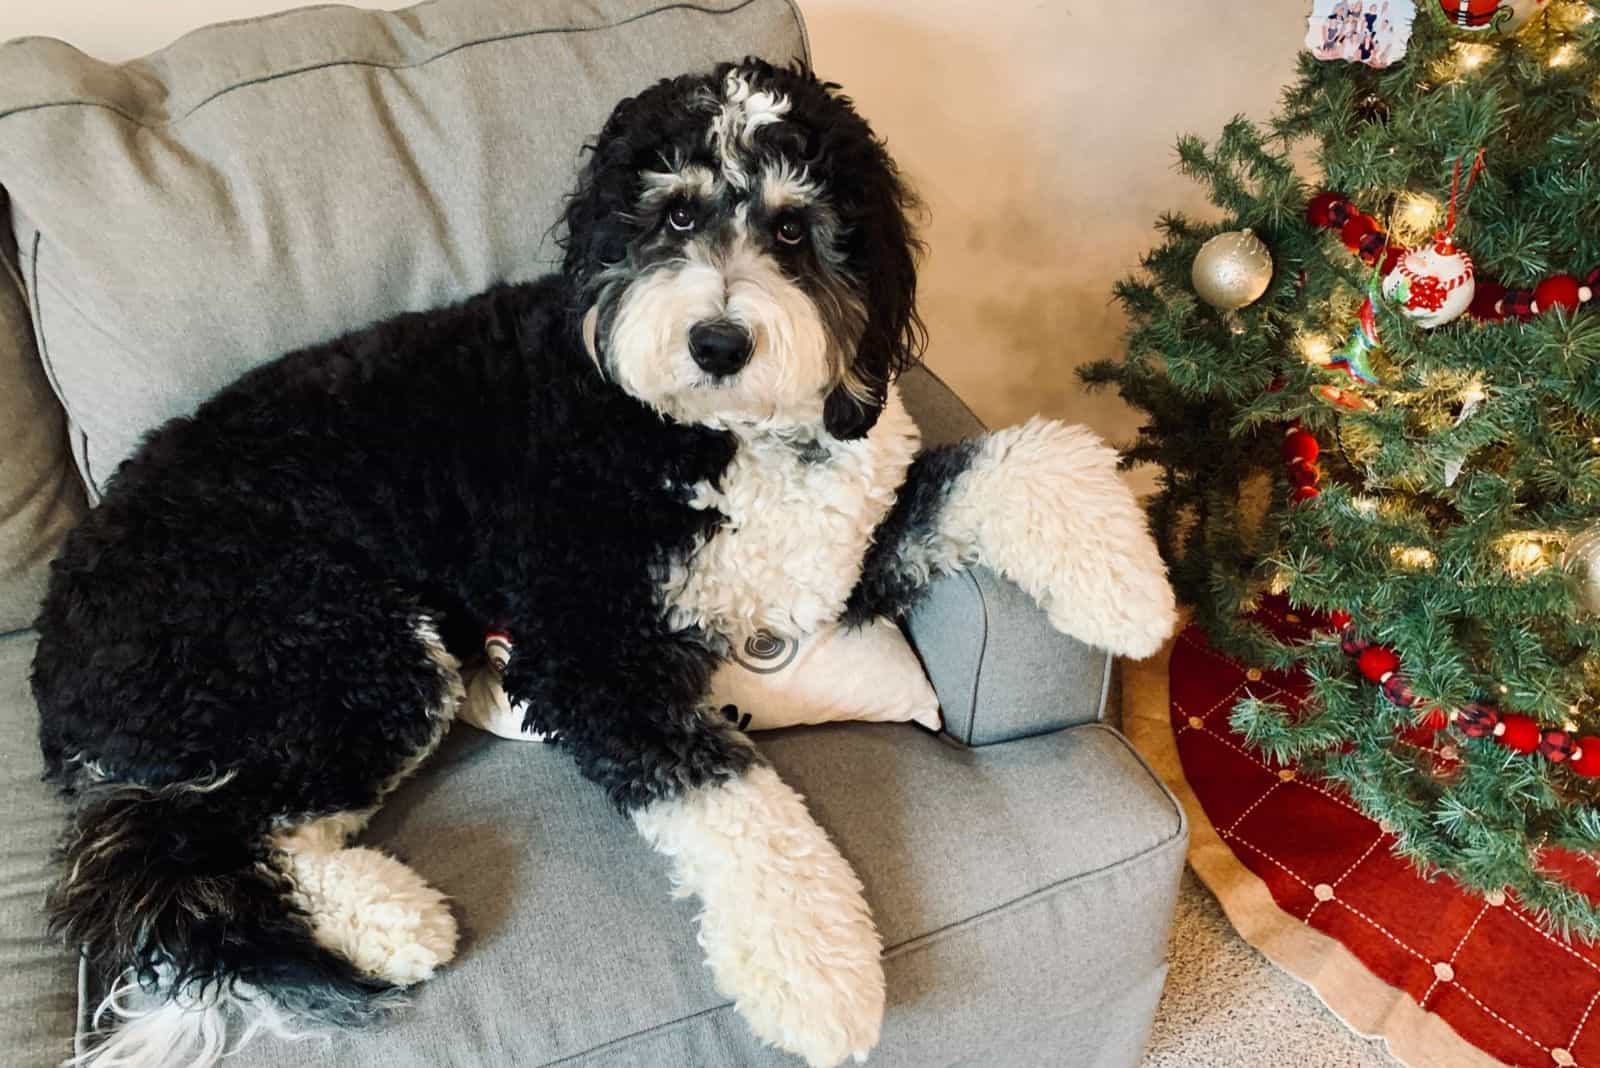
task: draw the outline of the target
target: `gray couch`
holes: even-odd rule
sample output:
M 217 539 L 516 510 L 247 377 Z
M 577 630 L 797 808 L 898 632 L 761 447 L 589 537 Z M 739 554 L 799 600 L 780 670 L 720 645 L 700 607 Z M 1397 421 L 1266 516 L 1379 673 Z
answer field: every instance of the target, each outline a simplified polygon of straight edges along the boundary
M 385 315 L 432 305 L 547 269 L 555 251 L 548 230 L 583 143 L 615 101 L 658 77 L 746 54 L 808 60 L 801 17 L 785 0 L 437 0 L 394 15 L 325 7 L 199 31 L 147 60 L 112 68 L 44 38 L 0 47 L 0 556 L 0 1063 L 33 1067 L 68 1057 L 101 983 L 44 934 L 39 911 L 63 810 L 42 784 L 27 674 L 35 639 L 28 627 L 50 553 L 142 433 L 273 354 Z M 937 738 L 910 726 L 848 724 L 763 735 L 759 742 L 857 867 L 884 937 L 890 1002 L 876 1065 L 1127 1065 L 1137 1063 L 1164 977 L 1164 948 L 1187 834 L 1180 809 L 1104 717 L 1110 660 L 1055 633 L 1015 587 L 979 571 L 940 583 L 907 628 L 941 697 L 948 733 Z M 757 1045 L 699 963 L 692 904 L 668 899 L 664 866 L 555 750 L 458 730 L 431 765 L 380 814 L 369 834 L 453 897 L 466 935 L 462 956 L 389 1025 L 306 1048 L 261 1041 L 229 1061 L 244 1068 L 302 1059 L 359 1066 L 538 1065 L 736 1066 L 798 1063 Z M 904 382 L 910 406 L 931 442 L 973 434 L 982 426 L 934 376 L 917 370 Z

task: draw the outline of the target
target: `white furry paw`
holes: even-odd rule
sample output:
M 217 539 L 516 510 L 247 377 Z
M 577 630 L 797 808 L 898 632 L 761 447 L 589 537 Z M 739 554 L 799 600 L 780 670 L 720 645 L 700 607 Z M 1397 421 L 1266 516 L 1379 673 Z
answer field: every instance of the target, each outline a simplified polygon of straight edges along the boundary
M 422 879 L 416 872 L 394 858 L 370 848 L 360 847 L 323 852 L 289 852 L 289 870 L 296 884 L 298 901 L 311 917 L 316 941 L 350 960 L 360 970 L 402 987 L 431 978 L 437 968 L 453 959 L 459 933 L 445 896 Z
M 1116 454 L 1087 428 L 1035 419 L 985 437 L 950 501 L 948 524 L 971 541 L 970 555 L 1016 582 L 1040 604 L 1054 627 L 1073 638 L 1139 660 L 1157 652 L 1176 627 L 1177 613 L 1174 595 L 1142 509 L 1116 471 Z
M 755 767 L 739 779 L 694 790 L 680 798 L 658 803 L 634 814 L 639 829 L 656 848 L 673 859 L 675 890 L 701 898 L 700 939 L 719 991 L 732 999 L 757 1038 L 802 1057 L 811 1068 L 832 1068 L 853 1057 L 859 1061 L 877 1044 L 886 1001 L 880 942 L 855 873 L 806 810 L 803 799 L 766 767 Z

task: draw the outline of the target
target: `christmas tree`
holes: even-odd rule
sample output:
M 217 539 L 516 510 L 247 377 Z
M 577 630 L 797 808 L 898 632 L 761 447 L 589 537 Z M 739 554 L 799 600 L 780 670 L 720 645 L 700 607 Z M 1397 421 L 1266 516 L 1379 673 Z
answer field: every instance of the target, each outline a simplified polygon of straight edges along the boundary
M 1310 696 L 1295 716 L 1267 700 L 1241 699 L 1230 721 L 1258 749 L 1333 778 L 1372 816 L 1395 828 L 1400 854 L 1484 892 L 1508 888 L 1558 932 L 1600 937 L 1600 907 L 1550 872 L 1553 851 L 1600 852 L 1600 286 L 1600 22 L 1590 5 L 1562 0 L 1417 0 L 1415 24 L 1397 46 L 1352 51 L 1319 2 L 1308 50 L 1275 118 L 1261 126 L 1236 118 L 1210 143 L 1189 136 L 1178 143 L 1180 169 L 1202 182 L 1225 218 L 1213 225 L 1169 214 L 1142 273 L 1116 289 L 1132 320 L 1125 359 L 1085 369 L 1090 384 L 1114 384 L 1148 419 L 1123 459 L 1160 468 L 1149 512 L 1176 585 L 1214 644 L 1262 666 L 1302 669 Z M 1251 620 L 1250 609 L 1272 593 L 1324 623 L 1311 640 L 1285 641 Z

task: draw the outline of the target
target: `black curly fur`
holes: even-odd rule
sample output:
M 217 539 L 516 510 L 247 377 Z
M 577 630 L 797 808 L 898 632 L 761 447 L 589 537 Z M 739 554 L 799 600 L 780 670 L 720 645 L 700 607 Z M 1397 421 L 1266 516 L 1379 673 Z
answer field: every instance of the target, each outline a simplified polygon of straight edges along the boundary
M 716 480 L 734 455 L 729 434 L 670 422 L 608 382 L 585 349 L 580 326 L 601 274 L 648 239 L 631 210 L 642 168 L 672 152 L 705 153 L 704 97 L 730 67 L 709 75 L 668 80 L 619 105 L 596 143 L 565 214 L 563 273 L 532 284 L 498 287 L 454 307 L 398 317 L 257 368 L 196 410 L 156 430 L 114 476 L 102 503 L 69 538 L 53 566 L 32 674 L 47 778 L 73 797 L 76 811 L 63 842 L 64 873 L 48 902 L 54 927 L 99 964 L 175 990 L 248 981 L 293 1011 L 347 1021 L 384 1002 L 387 987 L 315 942 L 270 840 L 273 830 L 332 813 L 367 809 L 437 740 L 448 681 L 418 629 L 432 625 L 458 657 L 478 652 L 487 625 L 511 629 L 518 649 L 504 676 L 509 696 L 528 705 L 527 726 L 553 736 L 623 810 L 743 772 L 759 757 L 729 721 L 704 707 L 716 638 L 668 627 L 658 589 L 665 568 L 714 530 L 723 517 L 688 505 L 689 486 Z M 740 68 L 794 101 L 788 121 L 760 130 L 756 152 L 799 160 L 827 187 L 842 224 L 836 277 L 785 261 L 801 285 L 848 286 L 865 316 L 846 365 L 868 389 L 866 401 L 839 392 L 826 403 L 826 425 L 839 438 L 863 435 L 877 418 L 889 381 L 921 353 L 908 196 L 882 146 L 842 97 L 807 73 L 748 60 Z
M 898 617 L 914 606 L 926 590 L 929 577 L 928 564 L 917 561 L 917 548 L 937 538 L 944 508 L 961 474 L 969 468 L 977 451 L 977 442 L 963 441 L 928 449 L 915 458 L 899 490 L 895 503 L 874 532 L 873 541 L 863 561 L 862 573 L 845 606 L 840 620 L 848 625 L 858 625 L 876 617 Z

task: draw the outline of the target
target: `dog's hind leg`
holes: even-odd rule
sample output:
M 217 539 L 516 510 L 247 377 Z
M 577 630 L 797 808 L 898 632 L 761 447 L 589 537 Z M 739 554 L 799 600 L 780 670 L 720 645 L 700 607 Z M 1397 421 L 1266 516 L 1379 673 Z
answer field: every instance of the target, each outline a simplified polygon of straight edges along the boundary
M 363 972 L 403 988 L 431 977 L 436 969 L 454 958 L 458 930 L 446 897 L 400 860 L 372 848 L 349 845 L 374 813 L 374 808 L 345 811 L 312 819 L 276 834 L 272 843 L 295 887 L 294 900 L 309 918 L 316 941 L 347 959 Z M 424 711 L 437 726 L 417 751 L 408 755 L 383 784 L 381 794 L 389 793 L 429 757 L 447 730 L 464 696 L 458 662 L 444 647 L 431 623 L 420 623 L 416 634 L 443 681 L 437 705 Z
M 402 862 L 373 848 L 344 845 L 349 827 L 365 822 L 365 813 L 343 813 L 320 819 L 276 836 L 274 842 L 282 867 L 294 883 L 293 899 L 308 917 L 315 941 L 345 958 L 366 974 L 403 988 L 431 977 L 436 969 L 454 958 L 458 928 L 445 896 Z

